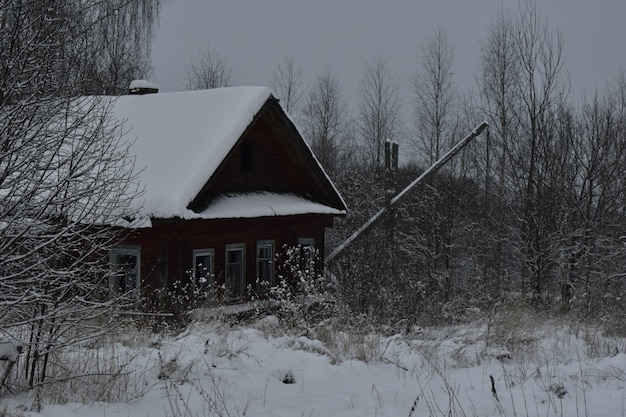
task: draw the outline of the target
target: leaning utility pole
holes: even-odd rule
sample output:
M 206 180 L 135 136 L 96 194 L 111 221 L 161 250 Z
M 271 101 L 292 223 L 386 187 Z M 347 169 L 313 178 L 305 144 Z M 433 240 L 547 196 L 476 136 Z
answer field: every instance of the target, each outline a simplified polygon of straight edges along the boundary
M 385 207 L 380 210 L 333 251 L 325 260 L 326 265 L 331 265 L 342 253 L 349 246 L 360 236 L 367 232 L 381 221 L 386 213 L 390 210 L 399 202 L 405 199 L 408 194 L 420 183 L 435 173 L 441 168 L 462 149 L 484 130 L 488 126 L 488 122 L 483 122 L 472 131 L 472 132 L 459 142 L 431 166 L 399 193 L 388 202 Z

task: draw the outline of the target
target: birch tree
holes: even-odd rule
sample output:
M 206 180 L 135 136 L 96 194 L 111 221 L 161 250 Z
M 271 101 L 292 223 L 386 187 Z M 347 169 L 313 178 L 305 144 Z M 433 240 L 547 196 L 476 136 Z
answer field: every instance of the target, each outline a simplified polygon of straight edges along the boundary
M 126 94 L 131 80 L 148 78 L 151 72 L 151 43 L 163 0 L 113 0 L 99 1 L 82 0 L 76 1 L 81 7 L 81 26 L 90 33 L 90 37 L 81 37 L 82 41 L 77 50 L 83 56 L 72 64 L 82 73 L 80 87 L 80 94 L 117 95 Z
M 485 227 L 493 232 L 486 235 L 487 239 L 484 256 L 485 276 L 488 280 L 487 290 L 497 298 L 505 287 L 505 270 L 511 268 L 511 256 L 509 231 L 511 212 L 507 209 L 512 185 L 510 178 L 510 142 L 516 140 L 519 130 L 519 121 L 516 115 L 519 113 L 519 102 L 516 98 L 517 84 L 520 69 L 516 51 L 514 19 L 501 9 L 491 24 L 486 38 L 481 44 L 481 72 L 479 78 L 480 106 L 481 112 L 489 121 L 489 134 L 486 138 L 481 160 L 483 183 L 485 199 L 484 205 L 488 214 L 489 224 Z
M 430 166 L 446 151 L 453 130 L 454 92 L 453 76 L 455 55 L 454 47 L 449 43 L 446 32 L 439 26 L 428 39 L 422 48 L 421 63 L 420 67 L 413 79 L 413 84 L 416 120 L 416 132 L 412 140 L 420 163 Z
M 302 78 L 302 71 L 296 65 L 295 58 L 291 55 L 286 55 L 273 71 L 271 83 L 274 93 L 277 94 L 286 112 L 295 117 L 299 116 L 301 103 L 305 93 Z
M 438 26 L 422 47 L 421 64 L 413 79 L 414 99 L 416 119 L 412 142 L 416 152 L 416 161 L 428 167 L 441 157 L 452 145 L 456 138 L 455 127 L 456 95 L 453 82 L 455 53 L 454 48 L 449 42 L 443 29 Z M 453 243 L 452 238 L 458 207 L 458 197 L 452 193 L 454 177 L 447 175 L 433 181 L 433 195 L 420 204 L 418 217 L 429 216 L 429 224 L 433 226 L 422 230 L 423 244 L 427 247 L 433 262 L 427 263 L 429 269 L 423 273 L 431 278 L 429 286 L 434 287 L 433 281 L 444 281 L 445 294 L 450 295 L 452 291 L 451 260 Z M 423 202 L 431 202 L 426 208 Z
M 351 145 L 351 134 L 350 134 L 347 108 L 338 79 L 332 71 L 327 70 L 320 75 L 316 75 L 315 80 L 308 93 L 303 111 L 303 120 L 302 124 L 306 138 L 309 142 L 314 153 L 326 170 L 334 176 L 340 170 L 343 159 L 349 156 L 348 150 Z
M 550 30 L 546 23 L 541 20 L 534 4 L 528 2 L 521 11 L 515 27 L 515 49 L 519 67 L 515 89 L 515 97 L 520 106 L 516 116 L 520 123 L 520 136 L 511 145 L 513 160 L 513 180 L 521 197 L 520 204 L 522 208 L 520 231 L 523 244 L 519 249 L 522 256 L 522 281 L 524 293 L 528 284 L 537 298 L 548 287 L 551 279 L 550 265 L 553 261 L 552 235 L 555 225 L 549 217 L 556 208 L 545 204 L 551 193 L 545 187 L 551 180 L 545 176 L 546 169 L 552 162 L 548 156 L 552 145 L 548 134 L 549 126 L 565 96 L 564 84 L 561 78 L 564 57 L 563 52 L 563 40 L 559 32 Z
M 363 149 L 364 161 L 367 165 L 380 168 L 384 161 L 384 146 L 386 139 L 399 142 L 403 133 L 400 114 L 399 83 L 398 79 L 392 76 L 387 64 L 382 57 L 378 57 L 372 62 L 365 62 L 362 76 L 359 82 L 359 91 L 357 125 L 361 145 Z

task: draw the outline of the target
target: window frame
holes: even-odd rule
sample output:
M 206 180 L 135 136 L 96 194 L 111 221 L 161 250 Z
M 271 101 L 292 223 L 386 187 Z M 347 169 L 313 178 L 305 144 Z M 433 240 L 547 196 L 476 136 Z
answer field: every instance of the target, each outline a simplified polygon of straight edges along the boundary
M 275 271 L 274 269 L 275 247 L 275 240 L 258 240 L 256 244 L 256 260 L 255 258 L 256 266 L 256 279 L 260 285 L 262 281 L 268 282 L 270 287 L 274 285 L 274 275 Z M 267 280 L 261 278 L 261 261 L 267 261 L 269 268 L 269 279 Z M 268 246 L 270 249 L 270 253 L 269 258 L 261 259 L 259 252 L 261 248 L 267 248 Z
M 127 294 L 136 291 L 138 297 L 141 284 L 141 245 L 117 245 L 109 248 L 109 289 L 112 294 Z M 126 289 L 128 282 L 128 271 L 125 272 L 124 279 L 124 291 L 121 291 L 120 281 L 120 269 L 113 266 L 117 265 L 122 266 L 123 264 L 114 260 L 119 256 L 133 256 L 136 258 L 136 262 L 134 270 L 135 281 L 132 289 Z
M 225 263 L 224 278 L 224 282 L 226 290 L 226 294 L 227 298 L 236 299 L 243 297 L 245 289 L 246 265 L 246 250 L 245 243 L 238 243 L 234 244 L 229 244 L 225 245 L 224 259 Z M 229 267 L 232 263 L 229 263 L 229 252 L 233 252 L 237 251 L 241 252 L 240 274 L 239 281 L 240 293 L 236 292 L 237 287 L 236 282 L 231 285 L 229 274 Z M 237 265 L 236 263 L 231 265 Z
M 194 285 L 198 288 L 202 288 L 206 287 L 207 290 L 212 290 L 215 282 L 215 248 L 201 248 L 199 249 L 194 249 L 192 252 L 192 266 Z M 204 257 L 206 256 L 210 256 L 210 264 L 208 267 L 208 274 L 210 277 L 205 284 L 199 282 L 199 279 L 197 267 L 197 261 L 196 261 L 198 257 Z M 207 267 L 203 265 L 204 269 Z
M 301 237 L 297 239 L 297 242 L 298 246 L 302 246 L 303 247 L 308 246 L 314 249 L 315 249 L 315 239 L 311 237 Z
M 312 257 L 312 253 L 316 253 L 315 243 L 315 239 L 311 237 L 299 237 L 297 240 L 297 244 L 299 248 L 300 252 L 300 261 L 301 267 L 305 268 L 314 262 L 314 258 Z M 304 251 L 306 247 L 311 248 L 307 251 Z

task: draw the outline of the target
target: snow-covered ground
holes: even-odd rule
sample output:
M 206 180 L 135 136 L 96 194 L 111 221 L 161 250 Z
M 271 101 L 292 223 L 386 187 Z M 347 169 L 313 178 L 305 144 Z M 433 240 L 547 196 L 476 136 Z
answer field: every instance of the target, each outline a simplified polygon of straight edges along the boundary
M 626 415 L 626 345 L 624 339 L 602 337 L 595 330 L 582 326 L 521 318 L 510 324 L 485 321 L 470 325 L 412 329 L 408 334 L 387 336 L 376 333 L 349 333 L 338 328 L 316 329 L 317 338 L 285 333 L 276 317 L 269 316 L 244 327 L 217 321 L 196 322 L 177 335 L 169 336 L 146 333 L 128 333 L 113 344 L 85 347 L 99 353 L 88 357 L 114 358 L 124 377 L 104 381 L 101 387 L 103 398 L 109 396 L 119 401 L 85 404 L 43 405 L 39 413 L 26 411 L 22 397 L 8 399 L 3 406 L 8 415 L 30 415 L 39 417 L 146 416 L 527 416 L 580 416 L 613 417 Z M 89 396 L 79 384 L 72 385 L 76 401 Z

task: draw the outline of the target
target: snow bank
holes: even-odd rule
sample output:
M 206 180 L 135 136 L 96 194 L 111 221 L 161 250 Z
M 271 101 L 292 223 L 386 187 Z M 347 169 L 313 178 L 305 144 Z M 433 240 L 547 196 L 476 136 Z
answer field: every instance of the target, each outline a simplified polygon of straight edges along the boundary
M 134 358 L 133 368 L 144 376 L 132 378 L 142 383 L 146 394 L 127 403 L 71 404 L 45 407 L 40 414 L 32 413 L 32 417 L 54 417 L 65 414 L 77 417 L 108 416 L 237 415 L 286 417 L 297 416 L 423 416 L 427 415 L 508 416 L 581 416 L 612 417 L 622 414 L 625 400 L 626 355 L 620 353 L 602 358 L 588 358 L 581 348 L 586 342 L 580 339 L 575 343 L 554 333 L 536 344 L 542 351 L 524 350 L 510 351 L 511 358 L 495 358 L 486 351 L 482 330 L 461 326 L 453 328 L 427 329 L 416 336 L 369 337 L 360 348 L 376 343 L 377 358 L 368 363 L 348 357 L 334 362 L 328 352 L 334 348 L 317 340 L 297 335 L 271 336 L 277 334 L 275 317 L 270 317 L 253 326 L 260 330 L 270 324 L 271 332 L 264 332 L 251 327 L 232 327 L 224 323 L 196 323 L 179 335 L 161 338 L 158 343 L 130 348 L 125 353 L 118 347 L 118 354 Z

